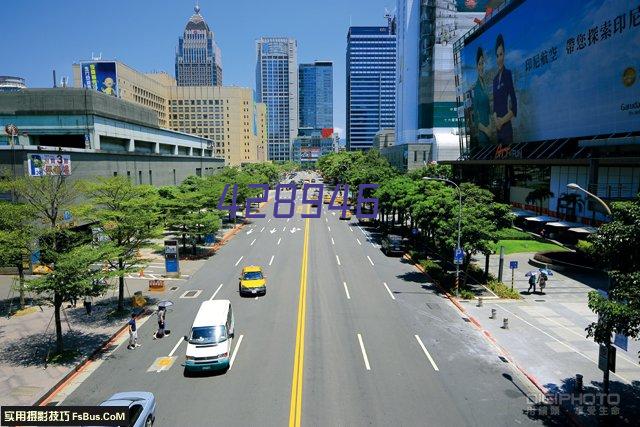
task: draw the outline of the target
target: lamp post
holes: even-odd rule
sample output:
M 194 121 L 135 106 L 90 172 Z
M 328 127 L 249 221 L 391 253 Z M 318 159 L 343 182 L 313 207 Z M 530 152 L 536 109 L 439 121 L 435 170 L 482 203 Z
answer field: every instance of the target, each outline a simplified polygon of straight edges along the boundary
M 605 344 L 607 358 L 607 365 L 603 375 L 603 390 L 606 400 L 606 404 L 608 404 L 609 385 L 610 381 L 609 368 L 609 359 L 611 344 L 611 332 L 610 331 Z M 585 193 L 587 196 L 591 197 L 599 203 L 604 209 L 609 217 L 612 213 L 608 205 L 600 198 L 596 195 L 588 191 L 575 183 L 567 183 L 567 188 Z M 611 279 L 609 273 L 608 276 L 607 298 L 611 288 Z M 608 269 L 611 270 L 611 262 L 609 259 L 608 264 Z M 600 316 L 598 316 L 598 323 L 600 320 Z
M 450 180 L 445 178 L 427 177 L 422 177 L 423 180 L 441 181 L 453 185 L 457 189 L 459 197 L 459 205 L 458 228 L 457 243 L 456 252 L 461 246 L 461 230 L 462 208 L 462 195 L 460 187 L 454 182 Z M 459 295 L 459 282 L 460 268 L 460 264 L 456 262 L 455 264 L 456 266 L 456 297 L 460 296 Z

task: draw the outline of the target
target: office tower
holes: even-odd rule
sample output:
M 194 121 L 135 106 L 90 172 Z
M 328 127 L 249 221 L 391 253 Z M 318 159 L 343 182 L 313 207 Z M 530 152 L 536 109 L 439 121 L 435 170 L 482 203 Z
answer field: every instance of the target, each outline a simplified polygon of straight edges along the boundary
M 273 161 L 289 161 L 291 157 L 291 145 L 298 132 L 298 78 L 297 55 L 297 43 L 294 39 L 277 37 L 263 37 L 256 41 L 257 60 L 256 65 L 256 94 L 258 102 L 266 103 L 267 109 L 267 126 L 268 130 L 267 159 Z
M 346 78 L 347 150 L 360 150 L 369 149 L 372 145 L 375 134 L 382 129 L 395 127 L 395 84 L 396 62 L 396 43 L 395 18 L 388 17 L 388 26 L 382 27 L 350 27 L 347 38 L 346 67 Z
M 194 9 L 195 13 L 189 20 L 185 28 L 184 34 L 179 39 L 178 46 L 176 52 L 175 68 L 176 78 L 178 86 L 213 86 L 222 85 L 222 72 L 221 51 L 215 42 L 213 33 L 200 13 L 200 8 L 197 3 Z
M 333 80 L 332 78 L 333 66 L 332 62 L 322 61 L 316 61 L 311 64 L 300 64 L 299 69 L 299 122 L 300 128 L 311 128 L 316 130 L 329 129 L 333 129 Z

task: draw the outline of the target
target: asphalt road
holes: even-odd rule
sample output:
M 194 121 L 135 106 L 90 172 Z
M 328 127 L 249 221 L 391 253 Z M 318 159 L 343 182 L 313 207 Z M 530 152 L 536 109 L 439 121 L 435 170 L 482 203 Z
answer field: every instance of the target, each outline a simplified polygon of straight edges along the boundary
M 405 260 L 383 256 L 374 236 L 358 225 L 357 220 L 343 221 L 323 206 L 322 218 L 301 220 L 299 208 L 291 220 L 272 218 L 273 201 L 266 206 L 267 218 L 254 220 L 215 255 L 188 281 L 182 282 L 170 298 L 176 303 L 166 320 L 173 334 L 160 340 L 151 340 L 157 325 L 153 317 L 139 329 L 141 348 L 129 351 L 123 344 L 61 404 L 66 405 L 94 405 L 118 391 L 141 390 L 154 392 L 158 403 L 156 426 L 279 426 L 288 425 L 349 426 L 369 425 L 434 426 L 505 426 L 537 424 L 522 411 L 528 406 L 526 395 L 536 392 L 508 363 L 503 362 L 490 344 Z M 185 377 L 183 369 L 185 346 L 180 337 L 188 332 L 200 302 L 214 297 L 231 300 L 235 315 L 234 362 L 229 372 Z M 267 295 L 259 298 L 241 298 L 238 294 L 238 276 L 243 265 L 263 265 L 267 279 Z M 176 358 L 169 369 L 148 371 L 157 358 L 172 354 Z M 186 290 L 202 290 L 196 298 L 179 298 Z

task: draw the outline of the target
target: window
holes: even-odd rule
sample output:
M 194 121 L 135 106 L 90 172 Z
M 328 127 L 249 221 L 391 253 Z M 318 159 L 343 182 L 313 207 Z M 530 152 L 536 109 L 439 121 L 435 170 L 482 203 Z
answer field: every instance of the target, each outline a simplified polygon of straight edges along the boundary
M 143 406 L 139 404 L 133 404 L 129 409 L 129 425 L 132 426 L 136 425 L 136 422 L 140 416 L 143 410 Z
M 142 182 L 142 171 L 138 171 L 138 176 L 139 182 L 138 182 L 141 186 Z
M 202 168 L 196 168 L 196 176 L 201 177 L 202 175 Z
M 152 172 L 153 171 L 149 170 L 149 184 L 152 185 L 153 183 L 152 176 Z

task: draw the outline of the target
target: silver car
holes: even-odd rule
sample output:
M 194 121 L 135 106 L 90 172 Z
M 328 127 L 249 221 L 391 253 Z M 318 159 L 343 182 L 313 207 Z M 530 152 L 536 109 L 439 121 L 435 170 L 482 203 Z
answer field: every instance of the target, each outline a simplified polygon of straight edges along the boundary
M 153 393 L 141 391 L 130 391 L 117 393 L 113 395 L 108 399 L 100 404 L 100 406 L 125 406 L 129 408 L 129 422 L 128 427 L 149 427 L 153 425 L 155 420 L 156 401 Z

